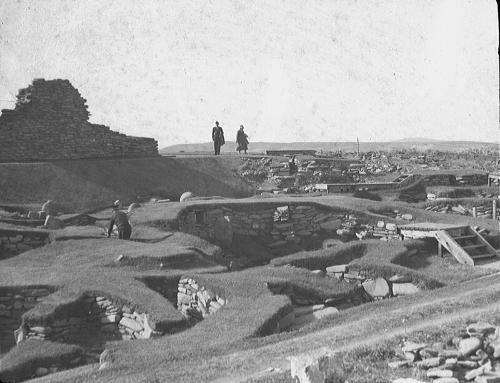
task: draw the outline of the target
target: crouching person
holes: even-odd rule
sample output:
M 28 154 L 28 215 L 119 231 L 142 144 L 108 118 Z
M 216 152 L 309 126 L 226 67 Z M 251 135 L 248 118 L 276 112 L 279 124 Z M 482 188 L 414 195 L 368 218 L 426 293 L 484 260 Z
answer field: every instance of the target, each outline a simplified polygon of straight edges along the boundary
M 113 226 L 116 225 L 118 232 L 118 238 L 126 240 L 130 239 L 132 229 L 128 219 L 128 215 L 124 212 L 120 211 L 121 204 L 120 201 L 116 201 L 113 205 L 113 212 L 110 221 L 107 236 L 109 239 L 113 230 Z

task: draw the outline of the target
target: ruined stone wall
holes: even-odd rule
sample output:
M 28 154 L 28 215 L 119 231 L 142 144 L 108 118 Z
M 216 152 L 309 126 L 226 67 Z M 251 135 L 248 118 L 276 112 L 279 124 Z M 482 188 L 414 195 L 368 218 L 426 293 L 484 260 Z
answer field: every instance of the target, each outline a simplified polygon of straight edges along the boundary
M 78 303 L 80 311 L 69 310 L 67 314 L 62 311 L 57 318 L 45 325 L 23 323 L 21 339 L 46 339 L 54 341 L 76 343 L 89 343 L 89 339 L 94 339 L 96 343 L 112 340 L 146 339 L 159 334 L 149 324 L 147 314 L 137 312 L 126 306 L 117 306 L 105 297 L 88 296 Z
M 16 344 L 14 332 L 21 325 L 22 319 L 22 314 L 32 308 L 44 297 L 50 294 L 50 290 L 43 286 L 36 286 L 34 287 L 24 287 L 0 288 L 0 354 L 6 352 Z
M 15 255 L 35 248 L 43 246 L 51 242 L 50 233 L 44 231 L 28 230 L 0 229 L 0 258 L 7 256 Z
M 317 206 L 309 205 L 274 205 L 255 207 L 249 204 L 246 208 L 233 208 L 229 205 L 219 207 L 198 205 L 188 208 L 178 216 L 179 229 L 206 239 L 214 239 L 219 241 L 224 245 L 230 245 L 234 234 L 249 236 L 256 236 L 271 242 L 283 240 L 287 241 L 292 240 L 297 236 L 308 237 L 322 230 L 332 231 L 340 226 L 340 220 L 344 214 L 327 210 Z M 276 221 L 276 212 L 278 207 L 288 207 L 288 216 Z
M 158 155 L 158 147 L 155 139 L 129 136 L 112 131 L 107 126 L 89 123 L 86 102 L 68 80 L 56 80 L 46 81 L 42 79 L 33 80 L 33 85 L 19 91 L 15 110 L 3 110 L 0 119 L 0 162 L 19 161 L 48 160 L 94 158 L 131 157 L 145 157 Z

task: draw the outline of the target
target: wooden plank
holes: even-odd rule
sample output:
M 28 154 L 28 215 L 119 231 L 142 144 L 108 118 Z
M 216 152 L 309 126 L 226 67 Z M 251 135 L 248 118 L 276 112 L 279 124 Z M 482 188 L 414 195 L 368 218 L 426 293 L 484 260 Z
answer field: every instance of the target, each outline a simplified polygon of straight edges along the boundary
M 436 239 L 462 264 L 474 265 L 474 261 L 468 253 L 445 231 L 436 231 Z
M 498 253 L 496 249 L 492 246 L 489 243 L 481 234 L 477 232 L 474 228 L 470 227 L 471 232 L 473 232 L 478 238 L 478 240 L 485 244 L 490 253 L 495 256 L 498 257 Z

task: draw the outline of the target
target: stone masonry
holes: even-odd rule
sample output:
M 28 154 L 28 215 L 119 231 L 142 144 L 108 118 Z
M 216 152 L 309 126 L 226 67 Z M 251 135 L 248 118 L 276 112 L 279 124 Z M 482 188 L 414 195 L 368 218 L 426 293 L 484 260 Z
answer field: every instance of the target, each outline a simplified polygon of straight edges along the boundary
M 267 242 L 278 245 L 289 241 L 293 241 L 300 237 L 309 237 L 320 231 L 335 231 L 340 225 L 341 213 L 329 211 L 315 205 L 300 205 L 288 204 L 283 206 L 275 204 L 270 204 L 258 207 L 250 204 L 244 208 L 227 205 L 222 206 L 198 205 L 190 207 L 182 212 L 179 216 L 179 226 L 180 230 L 208 239 L 214 239 L 225 245 L 231 245 L 234 234 L 259 237 Z M 284 208 L 287 213 L 280 216 L 279 208 Z
M 93 124 L 88 122 L 89 113 L 86 105 L 86 101 L 68 80 L 57 79 L 53 80 L 35 79 L 29 87 L 19 90 L 15 109 L 11 110 L 3 109 L 0 118 L 0 162 L 94 158 L 131 157 L 145 157 L 158 155 L 157 141 L 150 138 L 135 137 L 129 136 L 112 131 L 104 125 Z
M 25 251 L 40 247 L 52 242 L 51 235 L 47 231 L 28 230 L 6 229 L 0 229 L 0 259 L 4 256 L 16 255 Z

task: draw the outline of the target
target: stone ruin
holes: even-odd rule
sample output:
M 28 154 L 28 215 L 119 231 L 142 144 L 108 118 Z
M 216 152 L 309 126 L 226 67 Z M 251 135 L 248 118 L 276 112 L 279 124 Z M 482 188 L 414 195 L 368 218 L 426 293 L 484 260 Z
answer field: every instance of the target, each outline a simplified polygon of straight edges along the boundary
M 158 155 L 158 145 L 156 139 L 128 136 L 111 130 L 105 126 L 88 122 L 89 114 L 85 100 L 69 81 L 60 79 L 53 80 L 35 79 L 31 85 L 26 88 L 19 90 L 14 110 L 3 109 L 0 118 L 0 162 L 19 161 L 125 157 L 145 157 Z

